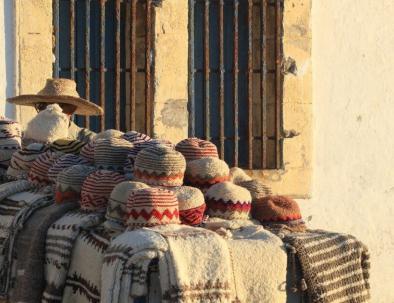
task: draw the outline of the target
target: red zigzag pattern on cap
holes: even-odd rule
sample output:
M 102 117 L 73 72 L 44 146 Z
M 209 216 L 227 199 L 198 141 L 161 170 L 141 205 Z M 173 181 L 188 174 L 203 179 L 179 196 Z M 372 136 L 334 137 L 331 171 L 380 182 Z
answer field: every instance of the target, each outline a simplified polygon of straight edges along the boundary
M 208 208 L 214 211 L 220 211 L 224 213 L 224 212 L 231 211 L 243 212 L 247 213 L 250 211 L 251 207 L 251 203 L 247 202 L 242 202 L 238 201 L 234 202 L 230 201 L 225 201 L 221 199 L 217 200 L 211 198 L 207 198 L 206 201 Z
M 148 221 L 152 218 L 158 218 L 156 219 L 161 220 L 165 217 L 171 219 L 175 218 L 179 218 L 179 212 L 176 208 L 172 213 L 169 209 L 167 209 L 162 212 L 157 211 L 159 210 L 153 209 L 152 211 L 148 212 L 145 210 L 137 211 L 133 209 L 129 211 L 128 215 L 129 217 L 133 217 L 134 219 L 138 219 L 139 217 L 143 217 L 144 219 Z

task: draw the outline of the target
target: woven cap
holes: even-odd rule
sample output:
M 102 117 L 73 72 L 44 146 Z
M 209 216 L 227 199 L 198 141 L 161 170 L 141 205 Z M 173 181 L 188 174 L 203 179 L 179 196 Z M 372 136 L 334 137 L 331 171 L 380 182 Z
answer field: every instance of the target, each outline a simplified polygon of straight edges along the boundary
M 230 181 L 231 181 L 235 184 L 240 184 L 238 183 L 245 181 L 249 181 L 253 179 L 245 173 L 245 171 L 238 167 L 232 167 L 230 170 Z
M 7 169 L 7 168 L 14 153 L 20 149 L 21 145 L 20 146 L 20 141 L 16 138 L 3 138 L 1 139 L 0 140 L 0 168 Z
M 36 160 L 32 164 L 31 168 L 28 174 L 28 180 L 33 186 L 40 187 L 47 186 L 52 182 L 49 180 L 48 173 L 49 169 L 53 166 L 54 162 L 63 154 L 48 151 L 38 156 Z
M 180 223 L 179 216 L 178 202 L 174 193 L 166 189 L 152 188 L 148 188 L 146 189 L 141 189 L 130 193 L 127 204 L 127 225 L 132 228 L 145 227 L 167 224 L 176 224 Z
M 218 153 L 216 145 L 208 141 L 192 137 L 194 138 L 188 138 L 181 141 L 176 145 L 176 150 L 182 153 L 187 161 L 197 160 L 206 157 L 210 157 L 219 158 Z
M 89 165 L 88 161 L 76 155 L 72 154 L 65 154 L 56 159 L 56 160 L 52 166 L 48 171 L 48 177 L 51 182 L 56 183 L 57 177 L 58 175 L 62 170 L 71 166 L 80 164 L 81 165 Z
M 245 181 L 241 182 L 236 185 L 238 185 L 245 188 L 250 192 L 252 197 L 252 201 L 255 201 L 264 197 L 272 194 L 271 188 L 265 185 L 262 181 L 253 179 L 255 180 Z
M 203 220 L 206 207 L 204 196 L 202 192 L 198 188 L 187 186 L 182 186 L 171 189 L 175 194 L 177 198 L 179 203 L 180 219 L 183 224 L 192 225 L 196 225 L 201 224 Z
M 106 214 L 105 216 L 107 220 L 124 227 L 126 216 L 126 208 L 128 197 L 131 191 L 145 188 L 149 188 L 149 186 L 143 183 L 139 182 L 134 182 L 126 181 L 118 184 L 112 191 L 110 196 Z
M 103 211 L 107 208 L 108 199 L 114 187 L 119 183 L 125 181 L 124 177 L 120 174 L 116 172 L 104 170 L 99 170 L 92 173 L 87 177 L 83 183 L 81 191 L 81 209 L 88 211 Z
M 143 142 L 138 143 L 134 143 L 133 147 L 129 152 L 125 169 L 125 173 L 131 176 L 132 177 L 133 176 L 135 160 L 139 152 L 143 150 L 151 147 L 164 145 L 170 148 L 174 148 L 174 146 L 170 141 L 155 139 L 151 139 Z
M 143 182 L 150 185 L 167 186 L 178 186 L 182 185 L 186 166 L 186 161 L 182 154 L 170 148 L 163 145 L 160 145 L 145 149 L 138 153 L 135 161 L 134 170 L 134 178 L 139 181 Z
M 213 185 L 209 189 L 205 195 L 207 204 L 208 214 L 213 217 L 217 217 L 227 219 L 248 219 L 251 207 L 251 195 L 248 190 L 242 187 L 236 185 L 230 182 L 224 182 Z
M 93 163 L 94 161 L 94 157 L 95 141 L 89 141 L 87 144 L 82 147 L 80 152 L 80 156 L 88 161 Z
M 300 209 L 297 202 L 289 197 L 281 196 L 266 196 L 253 203 L 252 214 L 253 217 L 263 223 L 266 222 L 272 222 L 287 221 L 298 220 L 302 218 L 301 214 Z
M 126 165 L 127 159 L 127 155 L 129 151 L 134 145 L 126 140 L 119 138 L 111 138 L 109 139 L 103 139 L 95 140 L 94 157 L 94 163 L 98 169 L 102 169 L 118 171 L 123 173 L 124 166 Z
M 86 142 L 78 141 L 80 140 L 64 139 L 58 139 L 49 145 L 50 150 L 57 152 L 70 153 L 75 154 L 79 154 L 81 150 L 86 144 Z
M 18 140 L 20 145 L 21 143 L 21 139 L 22 133 L 20 125 L 18 122 L 4 117 L 0 117 L 0 141 L 1 143 L 1 139 L 7 139 L 14 138 Z
M 152 140 L 148 135 L 134 131 L 130 131 L 125 133 L 121 136 L 121 138 L 126 140 L 135 145 L 135 144 L 139 144 Z
M 94 138 L 94 140 L 102 139 L 119 138 L 124 134 L 123 132 L 115 129 L 107 129 L 97 134 Z
M 187 163 L 186 175 L 186 179 L 188 183 L 194 186 L 200 187 L 201 186 L 208 186 L 212 185 L 216 183 L 227 181 L 229 178 L 229 168 L 227 164 L 223 161 L 217 158 L 209 157 L 191 161 Z
M 56 188 L 55 199 L 57 203 L 62 203 L 70 201 L 79 201 L 82 185 L 87 177 L 89 175 L 95 171 L 95 167 L 84 165 L 73 165 L 63 170 L 58 174 L 56 184 Z
M 39 143 L 32 143 L 24 149 L 16 151 L 12 156 L 7 172 L 7 176 L 12 179 L 26 179 L 29 171 L 31 167 L 33 162 L 35 161 L 38 156 L 46 152 L 48 148 L 46 145 Z

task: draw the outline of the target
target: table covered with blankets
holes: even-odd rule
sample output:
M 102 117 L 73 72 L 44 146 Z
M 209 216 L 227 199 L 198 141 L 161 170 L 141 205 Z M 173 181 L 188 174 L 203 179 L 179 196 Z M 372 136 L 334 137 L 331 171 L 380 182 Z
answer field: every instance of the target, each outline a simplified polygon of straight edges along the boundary
M 286 197 L 273 195 L 263 181 L 253 180 L 239 168 L 231 168 L 219 158 L 214 144 L 195 138 L 185 139 L 176 145 L 135 132 L 127 133 L 104 131 L 88 144 L 65 139 L 30 145 L 12 154 L 4 183 L 0 185 L 0 302 L 74 302 L 78 303 L 175 302 L 183 303 L 208 302 L 320 302 L 369 302 L 369 256 L 367 248 L 351 235 L 307 229 L 296 201 Z

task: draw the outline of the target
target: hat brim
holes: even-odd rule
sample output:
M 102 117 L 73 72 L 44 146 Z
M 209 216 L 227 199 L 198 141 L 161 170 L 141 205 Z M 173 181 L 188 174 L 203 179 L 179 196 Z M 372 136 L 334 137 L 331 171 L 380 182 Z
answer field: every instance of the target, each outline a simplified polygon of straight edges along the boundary
M 37 95 L 22 95 L 6 99 L 10 103 L 18 105 L 27 106 L 33 106 L 38 103 L 63 103 L 73 105 L 77 107 L 75 114 L 83 115 L 88 116 L 98 116 L 103 115 L 104 111 L 101 107 L 85 99 L 71 96 L 59 96 Z

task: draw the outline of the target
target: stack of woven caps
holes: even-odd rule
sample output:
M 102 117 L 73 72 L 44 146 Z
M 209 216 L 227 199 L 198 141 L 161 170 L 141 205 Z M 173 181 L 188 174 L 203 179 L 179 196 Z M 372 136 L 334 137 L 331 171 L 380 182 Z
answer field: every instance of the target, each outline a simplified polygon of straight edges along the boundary
M 52 183 L 56 183 L 58 175 L 61 172 L 65 169 L 71 166 L 76 165 L 89 165 L 88 161 L 76 155 L 72 154 L 65 154 L 56 159 L 56 160 L 48 171 L 48 178 Z
M 58 139 L 50 144 L 49 147 L 51 151 L 58 152 L 66 153 L 79 154 L 81 150 L 81 149 L 88 143 L 77 140 L 67 139 Z
M 94 160 L 95 166 L 99 169 L 103 169 L 115 171 L 122 173 L 124 173 L 124 168 L 127 162 L 127 156 L 129 152 L 132 148 L 133 144 L 128 141 L 124 139 L 118 138 L 112 138 L 108 139 L 101 139 L 95 140 L 94 153 Z

